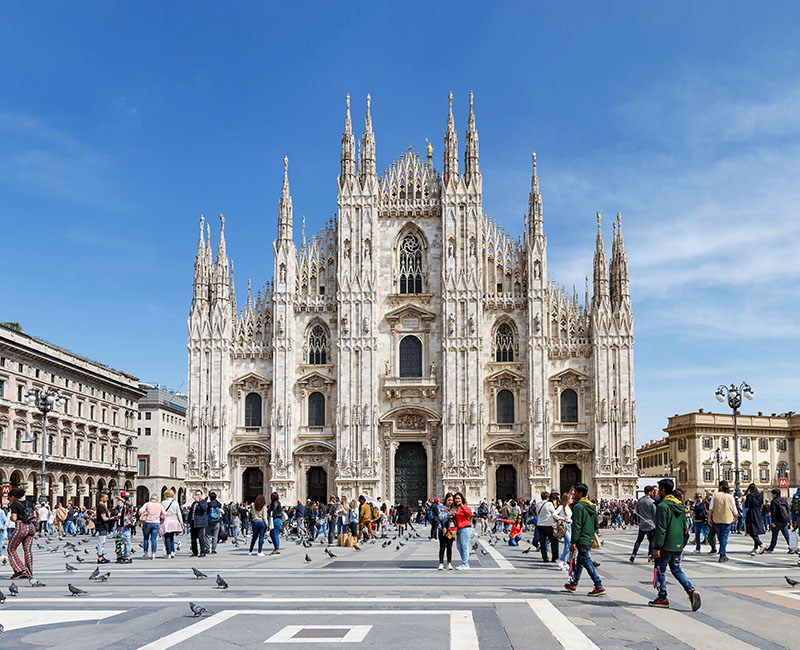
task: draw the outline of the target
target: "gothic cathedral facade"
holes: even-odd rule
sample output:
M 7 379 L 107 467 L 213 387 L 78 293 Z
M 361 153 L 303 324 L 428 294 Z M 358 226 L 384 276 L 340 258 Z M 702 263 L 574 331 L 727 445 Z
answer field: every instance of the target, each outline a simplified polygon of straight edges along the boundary
M 279 207 L 273 281 L 248 299 L 240 311 L 234 294 L 233 266 L 226 254 L 223 216 L 216 259 L 212 253 L 210 229 L 201 222 L 188 327 L 190 437 L 186 488 L 214 489 L 227 500 L 249 499 L 274 490 L 285 500 L 364 495 L 413 506 L 427 497 L 461 489 L 472 504 L 482 499 L 523 497 L 583 481 L 600 498 L 633 497 L 636 483 L 633 318 L 620 218 L 616 219 L 610 264 L 604 250 L 599 212 L 591 298 L 588 279 L 584 302 L 548 278 L 547 249 L 535 156 L 523 237 L 514 240 L 483 209 L 478 140 L 471 93 L 462 170 L 450 97 L 441 173 L 434 168 L 430 144 L 426 156 L 406 151 L 379 177 L 369 95 L 358 157 L 347 96 L 336 217 L 307 241 L 304 220 L 297 250 L 286 159 Z

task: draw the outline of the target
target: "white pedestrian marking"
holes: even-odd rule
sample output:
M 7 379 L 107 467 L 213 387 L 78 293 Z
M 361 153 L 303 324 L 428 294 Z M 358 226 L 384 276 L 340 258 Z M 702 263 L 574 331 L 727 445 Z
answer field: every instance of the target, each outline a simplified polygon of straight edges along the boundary
M 570 650 L 600 650 L 597 646 L 560 611 L 549 601 L 545 599 L 528 599 L 527 603 L 538 617 L 545 625 L 563 648 Z
M 95 621 L 123 613 L 127 610 L 17 610 L 7 609 L 2 612 L 2 623 L 7 631 L 29 627 L 84 621 Z
M 290 625 L 285 627 L 263 642 L 266 643 L 355 643 L 362 642 L 373 626 L 369 625 Z M 319 637 L 295 638 L 295 634 L 307 629 L 320 629 L 327 630 L 340 629 L 349 631 L 341 637 Z
M 493 547 L 488 544 L 485 540 L 481 539 L 479 542 L 481 546 L 485 549 L 498 565 L 498 568 L 504 570 L 512 570 L 517 571 L 513 564 L 509 561 Z
M 466 610 L 464 611 L 452 611 L 450 614 L 450 646 L 451 650 L 479 650 L 479 646 L 477 632 L 471 611 Z
M 212 615 L 195 623 L 153 642 L 140 647 L 138 650 L 166 650 L 215 626 L 231 618 L 240 612 L 232 610 L 227 610 Z
M 621 588 L 612 590 L 612 597 L 620 604 L 625 606 L 625 610 L 633 614 L 684 643 L 697 650 L 706 650 L 710 648 L 723 648 L 727 650 L 759 650 L 754 646 L 746 643 L 693 617 L 690 611 L 682 612 L 670 609 L 651 608 L 647 606 L 646 598 L 627 589 Z M 685 596 L 681 586 L 672 583 L 672 589 L 678 591 L 681 596 Z M 688 609 L 688 598 L 686 601 Z
M 794 599 L 800 600 L 800 591 L 782 590 L 768 590 L 767 593 L 781 596 L 789 598 Z

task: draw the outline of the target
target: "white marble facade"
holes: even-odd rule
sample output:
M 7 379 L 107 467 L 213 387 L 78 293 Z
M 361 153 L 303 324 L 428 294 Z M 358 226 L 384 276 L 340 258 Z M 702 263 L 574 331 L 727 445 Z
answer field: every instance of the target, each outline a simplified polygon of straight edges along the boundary
M 223 216 L 217 254 L 214 260 L 208 227 L 201 220 L 189 322 L 189 441 L 187 487 L 214 488 L 228 499 L 252 498 L 257 492 L 276 490 L 287 500 L 361 494 L 406 503 L 459 488 L 473 504 L 483 498 L 529 497 L 540 490 L 565 488 L 581 479 L 600 497 L 632 496 L 635 491 L 635 406 L 633 376 L 633 319 L 620 219 L 617 214 L 610 264 L 605 257 L 599 213 L 592 286 L 587 279 L 584 301 L 549 278 L 541 199 L 534 156 L 529 203 L 522 237 L 514 239 L 484 212 L 472 94 L 461 170 L 450 95 L 441 172 L 434 168 L 431 145 L 424 156 L 407 150 L 379 177 L 369 99 L 357 158 L 348 95 L 335 218 L 308 240 L 303 223 L 297 249 L 286 159 L 274 252 L 274 279 L 254 294 L 239 309 L 233 289 L 233 266 L 226 254 Z

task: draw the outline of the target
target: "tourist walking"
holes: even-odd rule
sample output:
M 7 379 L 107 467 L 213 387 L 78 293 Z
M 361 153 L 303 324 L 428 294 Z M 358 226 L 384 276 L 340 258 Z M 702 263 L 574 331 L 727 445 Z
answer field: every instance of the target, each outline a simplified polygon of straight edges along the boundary
M 132 553 L 131 535 L 136 522 L 136 510 L 130 502 L 130 496 L 128 492 L 122 492 L 120 496 L 123 502 L 119 511 L 119 517 L 117 530 L 121 543 L 121 555 L 117 559 L 117 563 L 124 564 L 132 563 L 131 557 Z
M 208 523 L 208 507 L 207 502 L 203 497 L 202 491 L 198 490 L 194 494 L 194 500 L 189 509 L 188 514 L 188 518 L 190 529 L 192 556 L 206 557 L 207 549 L 205 533 L 205 529 Z
M 107 536 L 113 528 L 115 521 L 119 515 L 112 515 L 107 506 L 108 499 L 109 497 L 107 493 L 101 493 L 95 514 L 95 527 L 98 535 L 97 550 L 97 564 L 104 564 L 110 562 L 104 556 L 104 544 Z
M 9 504 L 9 521 L 15 525 L 9 538 L 7 552 L 9 561 L 14 572 L 10 579 L 27 578 L 33 577 L 33 554 L 32 550 L 33 540 L 36 533 L 35 519 L 36 515 L 33 506 L 24 500 L 25 492 L 22 488 L 15 488 L 10 490 L 8 494 Z M 22 545 L 23 555 L 23 560 L 20 559 L 16 549 Z
M 748 555 L 753 556 L 764 552 L 765 547 L 760 538 L 766 531 L 764 524 L 762 513 L 763 501 L 763 495 L 753 482 L 747 487 L 744 505 L 745 517 L 745 531 L 753 540 L 754 545 L 752 550 Z
M 653 544 L 653 554 L 655 565 L 658 594 L 656 598 L 647 604 L 652 607 L 669 608 L 666 584 L 666 570 L 668 565 L 672 574 L 689 596 L 692 611 L 697 611 L 700 607 L 701 601 L 700 596 L 683 572 L 680 564 L 687 532 L 687 523 L 684 503 L 673 494 L 674 485 L 671 479 L 663 479 L 658 482 L 658 503 L 656 507 L 656 526 Z
M 436 530 L 439 543 L 439 570 L 444 570 L 444 558 L 446 553 L 447 559 L 447 570 L 453 570 L 452 561 L 452 548 L 456 535 L 455 521 L 449 511 L 453 506 L 454 498 L 451 493 L 446 493 L 443 503 L 435 503 L 436 507 L 436 519 L 433 524 Z
M 713 501 L 713 507 L 710 513 L 710 519 L 712 524 L 715 528 L 719 542 L 719 562 L 723 563 L 728 561 L 727 552 L 727 543 L 732 527 L 737 523 L 737 511 L 734 499 L 730 492 L 729 483 L 724 480 L 719 480 L 719 490 L 715 493 Z
M 791 516 L 788 504 L 780 495 L 780 490 L 776 488 L 771 490 L 772 498 L 770 505 L 771 531 L 772 535 L 769 547 L 767 547 L 766 552 L 772 553 L 776 545 L 779 533 L 781 533 L 785 539 L 791 550 L 791 544 L 789 540 L 788 528 L 791 520 Z
M 590 597 L 604 595 L 606 591 L 592 561 L 590 551 L 595 539 L 596 533 L 599 527 L 599 522 L 596 505 L 588 497 L 588 485 L 579 482 L 574 487 L 578 500 L 572 507 L 571 553 L 577 552 L 577 557 L 574 563 L 571 578 L 564 586 L 567 591 L 575 593 L 584 567 L 590 576 L 594 584 L 593 590 L 587 593 Z
M 572 504 L 573 496 L 571 492 L 564 492 L 561 496 L 561 500 L 559 506 L 554 513 L 554 517 L 557 527 L 561 521 L 560 525 L 564 526 L 564 535 L 562 540 L 563 548 L 557 564 L 563 570 L 568 569 L 567 561 L 571 542 Z
M 457 532 L 457 547 L 461 559 L 461 563 L 455 570 L 465 570 L 469 569 L 469 560 L 470 540 L 472 532 L 472 519 L 473 513 L 466 503 L 464 496 L 461 492 L 457 492 L 454 496 L 453 507 L 454 505 L 454 515 Z
M 648 559 L 651 559 L 653 554 L 653 542 L 655 526 L 656 505 L 652 497 L 655 486 L 645 486 L 643 497 L 640 497 L 636 503 L 636 512 L 638 520 L 638 534 L 629 561 L 634 562 L 640 546 L 645 537 L 648 539 Z
M 175 557 L 175 534 L 183 532 L 181 509 L 174 497 L 174 493 L 170 488 L 164 492 L 164 499 L 161 504 L 164 510 L 165 515 L 160 527 L 161 533 L 164 539 L 165 553 L 166 558 L 171 559 Z
M 263 556 L 263 549 L 264 539 L 267 528 L 267 521 L 269 516 L 269 512 L 266 506 L 266 500 L 263 494 L 259 494 L 250 509 L 250 518 L 252 533 L 252 538 L 250 543 L 249 554 L 253 556 L 256 540 L 258 543 L 258 557 Z
M 277 492 L 271 492 L 271 500 L 269 508 L 269 514 L 272 524 L 270 528 L 270 536 L 272 541 L 273 547 L 272 555 L 280 554 L 280 547 L 279 538 L 281 527 L 283 522 L 282 515 L 282 506 Z
M 361 541 L 365 527 L 372 539 L 374 539 L 375 535 L 371 525 L 372 517 L 372 508 L 370 504 L 366 502 L 364 495 L 360 495 L 359 498 L 360 507 L 359 508 L 359 520 L 358 541 Z
M 217 542 L 218 542 L 222 515 L 222 505 L 217 499 L 216 492 L 209 492 L 208 509 L 208 522 L 205 528 L 205 545 L 207 550 L 212 554 L 216 554 Z
M 558 541 L 555 536 L 553 528 L 556 521 L 554 518 L 555 508 L 553 504 L 550 500 L 550 494 L 542 491 L 541 495 L 542 501 L 537 507 L 537 528 L 539 536 L 540 546 L 540 551 L 544 562 L 548 562 L 547 552 L 549 543 L 550 548 L 551 562 L 555 564 L 558 560 Z
M 157 548 L 157 539 L 161 524 L 165 518 L 165 510 L 159 501 L 157 495 L 153 494 L 148 502 L 143 505 L 139 510 L 139 520 L 142 524 L 143 542 L 143 547 L 144 551 L 142 559 L 155 559 Z

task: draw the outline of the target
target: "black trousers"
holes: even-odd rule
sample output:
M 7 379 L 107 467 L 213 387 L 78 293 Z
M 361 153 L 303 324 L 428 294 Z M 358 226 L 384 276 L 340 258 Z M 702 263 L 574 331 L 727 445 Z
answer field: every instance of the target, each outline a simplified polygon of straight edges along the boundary
M 555 562 L 559 556 L 558 545 L 558 541 L 554 534 L 552 526 L 544 526 L 538 525 L 538 531 L 540 542 L 540 548 L 543 560 L 547 562 L 547 548 L 545 544 L 545 540 L 549 540 L 552 561 Z
M 452 563 L 452 549 L 454 540 L 445 538 L 441 530 L 438 531 L 439 547 L 439 563 L 444 564 L 444 556 L 446 551 L 448 564 Z
M 204 527 L 197 528 L 193 526 L 190 530 L 192 555 L 197 555 L 199 552 L 204 554 L 208 552 Z
M 649 543 L 648 548 L 648 557 L 652 557 L 653 550 L 653 546 L 654 534 L 655 530 L 644 531 L 640 528 L 638 532 L 637 538 L 633 548 L 632 555 L 636 555 L 643 540 L 647 537 Z

